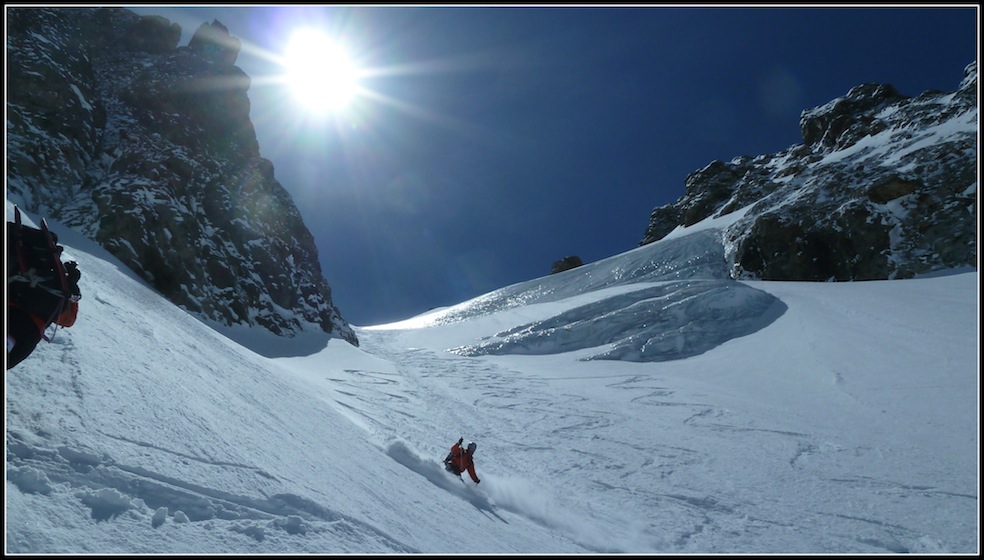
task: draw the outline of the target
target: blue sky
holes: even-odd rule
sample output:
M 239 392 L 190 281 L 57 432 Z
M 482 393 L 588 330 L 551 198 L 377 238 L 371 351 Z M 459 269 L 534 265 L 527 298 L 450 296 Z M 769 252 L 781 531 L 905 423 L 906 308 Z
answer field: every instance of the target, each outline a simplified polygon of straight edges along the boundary
M 718 159 L 778 152 L 800 142 L 799 113 L 843 95 L 861 83 L 888 83 L 911 97 L 930 89 L 955 90 L 978 49 L 978 8 L 966 4 L 947 7 L 601 7 L 418 7 L 347 6 L 139 7 L 136 13 L 162 15 L 183 27 L 182 47 L 201 23 L 217 19 L 244 43 L 236 64 L 252 78 L 249 94 L 261 155 L 274 163 L 276 178 L 291 194 L 318 245 L 322 267 L 342 315 L 355 325 L 372 325 L 401 319 L 549 273 L 552 262 L 572 254 L 589 263 L 637 247 L 653 209 L 682 197 L 687 175 Z M 321 117 L 303 109 L 274 77 L 284 73 L 277 61 L 295 29 L 316 26 L 343 45 L 367 75 L 360 83 L 367 93 L 337 113 Z

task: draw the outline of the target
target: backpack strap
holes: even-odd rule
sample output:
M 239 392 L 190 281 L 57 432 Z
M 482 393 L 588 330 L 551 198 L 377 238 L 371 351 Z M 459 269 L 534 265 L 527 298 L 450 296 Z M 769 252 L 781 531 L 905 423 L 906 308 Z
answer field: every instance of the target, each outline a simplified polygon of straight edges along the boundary
M 63 248 L 55 243 L 53 236 L 49 229 L 45 218 L 41 219 L 41 229 L 44 233 L 49 249 L 52 253 L 53 259 L 63 292 L 66 294 L 66 301 L 71 293 L 68 283 L 68 276 L 60 257 Z M 62 307 L 64 309 L 64 301 Z
M 57 276 L 60 281 L 60 285 L 64 294 L 58 306 L 53 312 L 51 316 L 47 318 L 46 325 L 55 325 L 50 338 L 44 331 L 41 336 L 48 342 L 52 341 L 58 329 L 57 319 L 65 310 L 70 303 L 71 292 L 68 285 L 67 274 L 60 257 L 63 248 L 55 243 L 53 236 L 49 229 L 45 218 L 41 218 L 40 228 L 43 233 L 53 260 Z
M 27 272 L 27 262 L 24 250 L 24 242 L 22 234 L 22 220 L 19 208 L 15 205 L 15 222 L 16 226 L 14 229 L 15 243 L 16 253 L 20 271 L 22 274 Z

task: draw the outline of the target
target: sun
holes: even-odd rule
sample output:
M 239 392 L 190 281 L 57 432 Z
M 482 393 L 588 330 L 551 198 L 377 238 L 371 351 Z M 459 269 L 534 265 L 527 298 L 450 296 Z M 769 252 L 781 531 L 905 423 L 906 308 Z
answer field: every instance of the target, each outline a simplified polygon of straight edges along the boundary
M 306 110 L 317 113 L 331 113 L 346 108 L 356 96 L 359 90 L 359 70 L 342 45 L 336 42 L 320 31 L 310 28 L 304 28 L 293 33 L 285 51 L 284 64 L 286 71 L 286 82 L 293 96 Z

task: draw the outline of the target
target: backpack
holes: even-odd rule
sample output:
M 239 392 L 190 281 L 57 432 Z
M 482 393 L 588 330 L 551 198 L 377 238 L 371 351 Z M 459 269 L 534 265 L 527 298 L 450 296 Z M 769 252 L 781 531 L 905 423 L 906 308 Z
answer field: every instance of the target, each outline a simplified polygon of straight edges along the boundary
M 7 304 L 18 307 L 40 319 L 46 327 L 57 320 L 62 313 L 70 307 L 71 303 L 81 298 L 78 282 L 81 274 L 75 261 L 63 263 L 60 256 L 65 248 L 58 244 L 56 234 L 48 229 L 46 220 L 42 219 L 40 229 L 23 224 L 19 208 L 15 207 L 15 222 L 7 222 Z

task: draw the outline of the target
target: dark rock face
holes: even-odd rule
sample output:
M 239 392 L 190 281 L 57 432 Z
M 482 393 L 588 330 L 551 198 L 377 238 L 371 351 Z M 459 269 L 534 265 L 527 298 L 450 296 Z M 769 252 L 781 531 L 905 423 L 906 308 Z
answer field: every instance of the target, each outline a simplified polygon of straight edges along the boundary
M 95 240 L 179 306 L 206 320 L 226 325 L 257 325 L 288 337 L 306 330 L 320 330 L 359 344 L 354 332 L 331 302 L 331 290 L 323 277 L 314 240 L 287 191 L 277 182 L 271 162 L 261 157 L 249 113 L 249 77 L 233 64 L 240 46 L 220 23 L 202 24 L 192 47 L 175 47 L 181 30 L 160 17 L 140 17 L 127 10 L 114 8 L 8 8 L 8 199 L 27 210 L 58 219 Z
M 730 162 L 716 161 L 686 177 L 684 194 L 677 202 L 655 209 L 640 245 L 657 241 L 679 226 L 689 226 L 711 217 L 724 217 L 740 210 L 744 213 L 727 228 L 724 240 L 734 279 L 838 281 L 906 278 L 931 271 L 976 265 L 977 101 L 977 65 L 969 64 L 958 89 L 950 94 L 931 90 L 915 98 L 903 96 L 889 85 L 867 84 L 853 88 L 847 95 L 803 113 L 799 124 L 805 143 L 776 154 L 736 158 Z
M 123 38 L 125 46 L 129 51 L 141 51 L 153 54 L 165 54 L 175 50 L 180 39 L 181 33 L 181 27 L 176 23 L 172 23 L 168 20 L 160 16 L 143 16 L 130 30 Z
M 551 274 L 555 274 L 561 272 L 575 268 L 584 265 L 579 256 L 568 256 L 560 260 L 554 262 L 551 270 Z
M 887 123 L 880 119 L 875 118 L 874 113 L 887 106 L 906 99 L 890 85 L 874 84 L 865 84 L 854 88 L 844 97 L 836 99 L 820 108 L 802 114 L 800 125 L 801 134 L 806 145 L 821 145 L 828 148 L 840 149 L 854 144 L 862 138 L 885 130 Z

